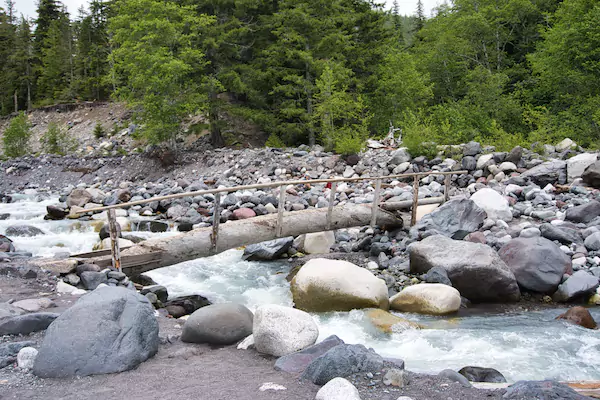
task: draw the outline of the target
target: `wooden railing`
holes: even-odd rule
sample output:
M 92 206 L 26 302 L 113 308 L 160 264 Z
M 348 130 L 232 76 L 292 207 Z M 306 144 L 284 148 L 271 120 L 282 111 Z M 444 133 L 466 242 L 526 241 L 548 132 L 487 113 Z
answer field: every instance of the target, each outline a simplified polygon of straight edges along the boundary
M 89 213 L 107 211 L 111 242 L 111 250 L 114 268 L 120 270 L 120 254 L 116 226 L 115 209 L 145 204 L 156 201 L 168 200 L 189 197 L 201 196 L 210 194 L 214 195 L 214 204 L 211 243 L 216 253 L 217 247 L 221 212 L 221 194 L 247 190 L 266 189 L 279 187 L 279 196 L 276 231 L 277 237 L 281 237 L 284 220 L 286 186 L 293 185 L 331 184 L 331 189 L 326 217 L 327 221 L 326 226 L 330 229 L 333 209 L 338 183 L 365 181 L 375 181 L 374 197 L 370 224 L 374 227 L 376 223 L 377 211 L 380 205 L 381 189 L 383 180 L 413 178 L 413 199 L 409 201 L 396 203 L 386 203 L 385 209 L 400 209 L 412 206 L 411 225 L 415 223 L 418 204 L 435 204 L 442 203 L 448 200 L 449 194 L 450 179 L 452 175 L 458 175 L 468 173 L 468 171 L 462 170 L 458 171 L 439 171 L 421 172 L 372 177 L 340 178 L 280 181 L 258 184 L 234 186 L 188 192 L 154 197 L 147 199 L 82 210 L 78 213 L 84 214 Z M 420 178 L 428 175 L 444 175 L 444 196 L 426 199 L 421 203 L 418 198 Z

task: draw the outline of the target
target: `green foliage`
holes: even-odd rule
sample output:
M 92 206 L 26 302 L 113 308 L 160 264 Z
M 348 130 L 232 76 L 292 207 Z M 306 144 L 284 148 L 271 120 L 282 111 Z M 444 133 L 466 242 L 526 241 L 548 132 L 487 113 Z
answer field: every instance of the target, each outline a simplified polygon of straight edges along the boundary
M 4 154 L 8 157 L 17 157 L 26 155 L 29 151 L 29 141 L 31 136 L 30 127 L 27 116 L 22 112 L 12 119 L 8 127 L 5 131 L 3 137 Z
M 50 154 L 65 155 L 76 149 L 77 145 L 76 141 L 71 137 L 69 135 L 66 129 L 53 122 L 48 124 L 48 129 L 41 139 L 42 149 L 44 152 Z
M 101 123 L 96 123 L 93 133 L 95 138 L 98 139 L 99 139 L 104 137 L 106 133 L 104 128 Z
M 200 111 L 205 107 L 207 96 L 201 92 L 201 86 L 195 76 L 199 75 L 205 65 L 204 53 L 193 45 L 198 41 L 199 29 L 210 23 L 212 19 L 203 15 L 197 16 L 192 6 L 182 6 L 174 2 L 158 0 L 120 0 L 116 6 L 117 14 L 109 23 L 112 36 L 112 43 L 115 47 L 110 58 L 113 65 L 112 74 L 120 78 L 117 97 L 128 102 L 134 111 L 136 119 L 143 123 L 143 133 L 150 142 L 156 143 L 174 139 L 180 131 L 180 125 L 184 118 Z
M 286 146 L 284 142 L 276 135 L 275 134 L 271 134 L 268 138 L 265 144 L 266 147 L 277 148 L 285 148 Z

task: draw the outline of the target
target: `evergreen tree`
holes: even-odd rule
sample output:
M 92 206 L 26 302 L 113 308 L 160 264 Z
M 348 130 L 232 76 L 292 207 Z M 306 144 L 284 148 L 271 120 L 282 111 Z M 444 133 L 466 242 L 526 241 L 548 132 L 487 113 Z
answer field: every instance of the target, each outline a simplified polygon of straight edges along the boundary
M 31 31 L 29 22 L 22 16 L 17 29 L 14 50 L 11 56 L 11 62 L 18 76 L 16 82 L 17 101 L 19 109 L 24 109 L 31 110 L 32 106 L 32 87 L 34 82 L 33 69 L 33 51 Z
M 70 84 L 73 78 L 72 39 L 72 35 L 70 21 L 66 12 L 62 12 L 59 17 L 51 22 L 43 44 L 42 50 L 41 65 L 38 83 L 38 96 L 46 102 L 63 101 L 69 100 L 73 96 L 69 91 Z
M 16 110 L 14 98 L 15 94 L 15 81 L 18 77 L 17 72 L 11 60 L 11 55 L 14 50 L 15 40 L 15 27 L 13 23 L 12 10 L 12 3 L 8 2 L 6 12 L 0 7 L 0 59 L 4 61 L 0 65 L 0 115 L 5 115 Z
M 25 155 L 29 152 L 29 142 L 31 134 L 30 127 L 27 116 L 22 112 L 12 119 L 8 127 L 5 131 L 3 137 L 4 154 L 9 157 L 17 157 Z

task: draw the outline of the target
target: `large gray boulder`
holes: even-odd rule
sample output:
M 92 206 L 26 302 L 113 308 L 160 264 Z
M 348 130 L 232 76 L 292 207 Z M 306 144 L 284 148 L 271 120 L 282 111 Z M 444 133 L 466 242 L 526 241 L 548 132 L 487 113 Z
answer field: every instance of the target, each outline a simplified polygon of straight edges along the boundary
M 399 149 L 395 151 L 392 155 L 392 156 L 388 162 L 388 164 L 393 165 L 398 165 L 411 160 L 411 156 L 408 151 L 407 148 L 399 148 Z
M 492 248 L 483 244 L 454 240 L 442 235 L 433 235 L 420 242 L 413 243 L 409 247 L 411 273 L 425 273 L 435 266 L 446 269 L 453 286 L 465 297 L 474 302 L 511 302 L 520 300 L 520 292 L 517 282 L 513 273 Z
M 93 200 L 93 195 L 85 189 L 74 189 L 67 198 L 67 206 L 71 207 L 75 206 L 82 207 L 86 204 Z
M 600 202 L 593 200 L 587 203 L 567 209 L 565 219 L 573 222 L 580 223 L 587 223 L 591 221 L 596 217 L 600 216 Z
M 542 237 L 534 237 L 530 238 L 519 238 L 513 239 L 503 246 L 498 253 L 500 257 L 513 272 L 519 285 L 526 290 L 542 293 L 550 293 L 555 291 L 561 281 L 563 274 L 571 269 L 571 260 L 554 242 Z
M 506 382 L 505 377 L 498 371 L 496 369 L 473 366 L 465 366 L 457 372 L 465 377 L 471 382 L 481 382 L 502 383 Z
M 536 400 L 585 400 L 590 398 L 579 394 L 574 390 L 567 386 L 556 381 L 547 380 L 545 381 L 518 381 L 507 388 L 506 392 L 503 396 L 504 399 L 523 400 L 521 399 Z
M 379 372 L 383 367 L 383 358 L 372 349 L 368 349 L 363 345 L 356 345 L 342 344 L 334 347 L 310 363 L 302 375 L 302 379 L 308 380 L 318 385 L 323 385 L 337 377 L 346 377 L 352 374 L 360 372 Z
M 552 224 L 548 223 L 544 223 L 539 227 L 542 236 L 552 241 L 556 240 L 564 244 L 581 243 L 582 239 L 581 234 L 577 230 L 565 227 L 556 226 Z
M 0 321 L 0 336 L 5 335 L 26 335 L 31 333 L 45 330 L 60 314 L 55 313 L 41 312 L 39 313 L 33 313 L 6 318 Z
M 432 212 L 424 216 L 410 231 L 412 237 L 417 237 L 422 236 L 425 232 L 444 235 L 454 239 L 461 240 L 470 233 L 477 231 L 482 225 L 487 216 L 485 211 L 469 199 L 463 198 L 451 200 L 443 204 Z
M 41 377 L 53 378 L 113 373 L 130 370 L 157 353 L 159 344 L 158 325 L 151 303 L 143 296 L 133 291 L 119 287 L 101 287 L 84 296 L 52 323 L 47 331 L 35 362 L 33 370 L 34 374 Z
M 582 153 L 567 159 L 567 165 L 568 181 L 571 182 L 576 179 L 581 177 L 582 175 L 589 166 L 593 164 L 597 161 L 597 153 Z
M 242 258 L 249 261 L 265 261 L 276 260 L 290 249 L 293 243 L 294 239 L 293 237 L 287 237 L 285 238 L 277 239 L 247 246 L 244 251 Z
M 247 308 L 241 304 L 227 303 L 211 305 L 201 308 L 194 312 L 187 320 L 184 325 L 181 338 L 182 342 L 199 343 L 206 343 L 220 345 L 230 345 L 252 334 L 253 316 L 252 312 Z
M 583 270 L 579 270 L 572 275 L 563 283 L 559 287 L 552 297 L 555 302 L 565 302 L 573 300 L 592 294 L 599 285 L 599 278 Z
M 559 160 L 551 160 L 536 166 L 521 174 L 521 178 L 528 178 L 536 184 L 543 187 L 549 184 L 565 184 L 567 181 L 567 165 L 565 161 Z

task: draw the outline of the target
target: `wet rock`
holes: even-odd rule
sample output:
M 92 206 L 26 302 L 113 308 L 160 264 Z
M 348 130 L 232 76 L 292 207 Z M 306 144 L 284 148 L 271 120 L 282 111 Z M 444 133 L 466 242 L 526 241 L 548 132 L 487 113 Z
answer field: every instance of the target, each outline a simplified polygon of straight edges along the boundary
M 244 251 L 242 258 L 249 261 L 267 261 L 279 259 L 280 257 L 290 249 L 293 243 L 294 239 L 293 237 L 288 237 L 286 238 L 282 238 L 247 246 Z
M 518 301 L 520 297 L 520 292 L 514 275 L 510 269 L 492 248 L 483 244 L 453 240 L 441 235 L 433 235 L 420 242 L 414 243 L 409 246 L 410 262 L 410 268 L 413 273 L 424 273 L 437 266 L 445 269 L 454 287 L 465 297 L 474 302 L 499 301 L 506 301 L 511 302 Z
M 275 305 L 266 305 L 258 308 L 255 313 L 253 327 L 253 334 L 257 351 L 261 353 L 268 354 L 280 357 L 286 355 L 302 350 L 314 344 L 318 337 L 318 328 L 312 317 L 307 313 L 297 309 Z
M 85 271 L 80 274 L 81 281 L 83 285 L 86 290 L 93 290 L 97 288 L 101 283 L 107 283 L 108 280 L 106 272 L 99 272 Z
M 384 281 L 378 278 L 371 272 L 346 261 L 317 258 L 309 261 L 302 267 L 291 282 L 290 287 L 296 307 L 309 312 L 346 311 L 359 308 L 376 308 L 389 309 L 389 303 L 387 287 Z
M 545 381 L 519 381 L 508 387 L 505 394 L 503 395 L 503 399 L 515 399 L 513 400 L 530 399 L 559 400 L 584 400 L 589 398 L 579 394 L 569 387 L 556 381 L 547 380 Z
M 176 318 L 178 318 L 184 315 L 192 314 L 192 313 L 201 308 L 212 304 L 209 300 L 204 297 L 200 295 L 189 295 L 177 297 L 169 300 L 165 303 L 165 308 L 168 310 L 169 314 Z M 183 314 L 180 313 L 183 311 Z
M 513 217 L 507 200 L 500 194 L 494 190 L 489 188 L 483 188 L 471 196 L 471 200 L 479 207 L 484 210 L 488 218 L 495 220 L 511 221 Z
M 478 230 L 482 225 L 487 216 L 484 210 L 471 200 L 462 198 L 464 199 L 453 199 L 443 204 L 432 212 L 422 217 L 420 221 L 411 229 L 411 236 L 417 237 L 426 232 L 430 235 L 431 233 L 444 235 L 454 239 L 461 240 L 467 235 Z
M 143 232 L 152 232 L 154 233 L 167 232 L 169 228 L 169 224 L 165 222 L 152 220 L 147 220 L 143 221 L 135 222 L 133 230 Z
M 587 223 L 591 221 L 596 217 L 600 216 L 600 202 L 593 200 L 587 203 L 567 209 L 565 218 L 566 220 L 578 223 Z
M 34 226 L 28 225 L 15 225 L 6 228 L 6 235 L 11 236 L 31 237 L 46 234 L 42 230 Z
M 383 367 L 383 358 L 373 350 L 369 349 L 362 345 L 354 345 L 342 344 L 334 347 L 310 363 L 302 375 L 302 379 L 305 379 L 319 385 L 323 385 L 335 378 L 340 377 L 346 377 L 352 374 L 360 372 L 373 372 L 380 371 Z
M 101 228 L 99 234 L 100 241 L 110 238 L 110 230 L 108 224 L 104 224 Z M 122 237 L 122 229 L 119 223 L 117 221 L 115 225 L 116 226 L 117 236 L 118 237 Z
M 148 286 L 157 285 L 159 284 L 152 279 L 152 278 L 145 274 L 136 274 L 138 275 L 133 275 L 129 277 L 130 280 L 134 282 L 143 286 Z
M 196 343 L 205 343 L 219 345 L 228 345 L 233 344 L 246 337 L 252 334 L 253 316 L 252 312 L 244 306 L 240 304 L 228 303 L 209 305 L 199 309 L 192 314 L 186 321 L 183 327 L 181 339 L 183 342 Z
M 370 309 L 365 311 L 365 315 L 373 325 L 375 327 L 380 331 L 387 334 L 398 333 L 411 329 L 421 329 L 420 325 L 403 318 L 399 317 L 381 309 Z
M 498 253 L 500 257 L 508 266 L 514 274 L 520 287 L 536 292 L 543 293 L 550 293 L 556 290 L 561 281 L 562 277 L 571 267 L 571 259 L 554 243 L 547 239 L 540 237 L 532 238 L 519 238 L 513 239 L 503 246 Z
M 334 378 L 326 384 L 318 391 L 316 395 L 315 400 L 361 400 L 360 395 L 356 387 L 351 383 L 347 380 L 343 378 Z
M 578 298 L 592 294 L 599 285 L 599 279 L 585 270 L 579 270 L 572 275 L 563 283 L 559 287 L 552 297 L 555 302 L 565 302 L 577 299 Z
M 154 314 L 154 309 L 146 298 L 133 291 L 119 287 L 102 287 L 81 298 L 58 318 L 54 322 L 47 331 L 35 362 L 33 370 L 34 374 L 41 377 L 50 378 L 81 376 L 121 372 L 134 368 L 142 362 L 156 354 L 159 345 L 158 324 Z
M 461 384 L 461 386 L 468 388 L 472 387 L 471 383 L 470 383 L 466 377 L 455 371 L 448 369 L 446 369 L 441 371 L 437 376 L 442 377 L 454 382 Z
M 5 335 L 26 335 L 31 333 L 45 330 L 60 314 L 54 313 L 41 312 L 39 313 L 34 313 L 10 317 L 4 319 L 0 321 L 0 336 Z
M 61 220 L 65 218 L 68 214 L 68 213 L 64 208 L 57 206 L 50 205 L 45 209 L 47 209 L 47 213 L 48 219 L 57 220 Z
M 461 296 L 459 291 L 450 286 L 436 283 L 422 283 L 422 284 L 410 286 L 405 288 L 399 293 L 393 296 L 390 300 L 390 305 L 391 309 L 404 312 L 411 312 L 436 315 L 443 315 L 453 313 L 460 309 L 461 301 Z
M 558 316 L 556 319 L 562 319 L 574 324 L 590 329 L 594 329 L 598 326 L 595 321 L 591 315 L 588 309 L 580 306 L 576 306 L 571 308 L 564 313 Z
M 297 352 L 277 358 L 274 368 L 279 371 L 284 371 L 290 373 L 302 373 L 310 363 L 315 359 L 325 353 L 332 348 L 336 346 L 344 343 L 341 339 L 334 335 L 328 337 L 318 344 L 315 344 Z
M 475 382 L 506 383 L 506 379 L 500 372 L 495 369 L 491 368 L 487 368 L 472 366 L 466 366 L 459 370 L 458 373 L 464 376 L 468 381 Z

